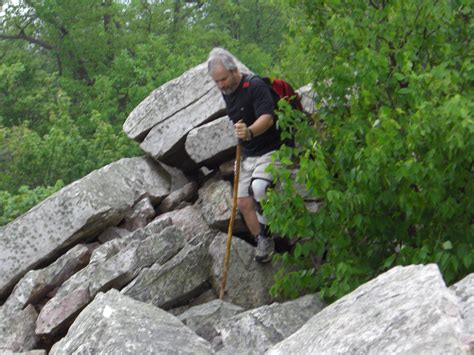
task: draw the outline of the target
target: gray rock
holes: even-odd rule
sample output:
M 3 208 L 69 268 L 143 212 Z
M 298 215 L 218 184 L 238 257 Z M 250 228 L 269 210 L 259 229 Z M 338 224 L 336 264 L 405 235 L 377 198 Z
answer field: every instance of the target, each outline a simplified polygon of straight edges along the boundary
M 137 106 L 127 119 L 123 127 L 129 137 L 142 142 L 140 146 L 146 153 L 155 159 L 186 171 L 193 169 L 197 166 L 186 154 L 184 144 L 187 134 L 194 128 L 224 115 L 225 107 L 221 94 L 207 72 L 207 63 L 203 63 L 191 69 L 179 77 L 163 85 L 154 91 L 141 103 Z M 248 72 L 248 69 L 239 63 L 242 71 Z
M 2 353 L 7 350 L 17 352 L 27 351 L 35 348 L 39 338 L 35 334 L 35 324 L 38 314 L 32 305 L 28 305 L 25 309 L 13 312 L 5 307 L 0 308 L 0 350 Z
M 210 227 L 223 231 L 227 231 L 228 226 L 231 213 L 232 195 L 232 191 L 231 184 L 227 181 L 212 179 L 207 181 L 199 191 L 199 202 L 202 212 L 204 218 Z
M 193 199 L 197 194 L 197 190 L 198 186 L 196 182 L 190 182 L 181 188 L 172 192 L 162 201 L 158 207 L 158 213 L 165 213 L 174 210 L 178 206 L 179 206 L 181 202 L 185 201 L 189 201 Z
M 109 226 L 118 224 L 128 209 L 144 196 L 148 196 L 157 202 L 162 198 L 169 194 L 169 176 L 155 163 L 149 159 L 139 158 L 126 158 L 91 173 L 85 177 L 65 187 L 23 215 L 0 230 L 0 297 L 4 296 L 25 273 L 41 263 L 58 256 L 59 252 L 68 246 L 99 233 Z
M 165 164 L 159 161 L 159 165 L 171 176 L 171 184 L 170 191 L 172 192 L 181 188 L 185 185 L 189 183 L 190 181 L 182 171 L 174 167 Z
M 145 227 L 156 215 L 155 210 L 151 201 L 147 196 L 134 205 L 132 209 L 125 214 L 124 221 L 120 226 L 128 230 L 133 231 L 137 229 Z
M 232 317 L 239 313 L 244 312 L 243 308 L 221 300 L 217 299 L 207 303 L 193 307 L 178 316 L 179 319 L 187 326 L 194 331 L 201 337 L 210 342 L 218 335 L 218 333 L 215 325 L 222 321 Z
M 215 176 L 206 182 L 199 191 L 199 198 L 197 203 L 200 207 L 203 216 L 209 226 L 227 234 L 229 225 L 232 207 L 232 187 L 230 182 L 222 180 Z M 244 233 L 249 231 L 241 215 L 237 210 L 234 222 L 233 229 L 233 233 Z
M 197 306 L 216 300 L 218 298 L 213 289 L 208 289 L 196 297 L 191 300 L 188 304 L 167 310 L 171 313 L 176 316 L 177 316 L 187 311 L 191 308 Z
M 139 302 L 121 294 L 114 289 L 104 294 L 100 293 L 90 305 L 82 311 L 70 328 L 67 335 L 52 347 L 50 354 L 55 355 L 84 354 L 174 354 L 212 354 L 212 350 L 209 344 L 184 325 L 175 317 L 157 307 Z
M 216 328 L 221 337 L 224 347 L 232 351 L 239 349 L 238 353 L 243 353 L 262 354 L 270 347 L 286 338 L 296 331 L 310 319 L 314 315 L 323 309 L 325 305 L 317 295 L 308 295 L 295 300 L 280 304 L 276 303 L 267 306 L 263 306 L 237 315 L 229 319 L 218 322 Z
M 237 144 L 237 140 L 234 133 L 232 124 L 228 116 L 225 116 L 191 130 L 187 136 L 185 144 L 186 151 L 190 158 L 197 164 L 203 164 L 212 169 L 235 155 L 235 148 Z
M 207 73 L 207 66 L 205 62 L 183 73 L 180 77 L 179 77 L 168 82 L 156 89 L 131 112 L 123 126 L 124 131 L 130 138 L 141 141 L 152 128 L 159 124 L 167 121 L 177 113 L 203 98 L 211 91 L 215 91 L 216 89 L 211 77 Z
M 188 206 L 181 209 L 172 211 L 159 216 L 154 221 L 159 221 L 163 219 L 171 219 L 173 224 L 182 230 L 185 237 L 186 241 L 190 241 L 197 236 L 207 233 L 210 229 L 207 223 L 204 219 L 201 211 L 197 206 L 193 205 L 194 206 Z
M 50 292 L 62 284 L 66 280 L 81 268 L 88 264 L 92 250 L 92 246 L 81 245 L 77 245 L 62 256 L 52 264 L 47 267 L 42 269 L 29 271 L 19 282 L 15 287 L 12 293 L 3 306 L 17 311 L 22 309 L 28 304 L 37 304 Z
M 450 287 L 451 291 L 452 289 L 459 298 L 461 303 L 461 310 L 462 316 L 465 322 L 465 326 L 466 336 L 472 344 L 473 351 L 474 349 L 474 273 L 471 273 L 463 279 Z
M 188 245 L 184 248 L 173 258 L 165 264 L 158 262 L 149 268 L 142 270 L 135 280 L 122 290 L 124 294 L 140 301 L 154 304 L 154 305 L 163 309 L 169 309 L 186 303 L 197 295 L 203 292 L 205 289 L 210 288 L 208 281 L 210 273 L 210 261 L 207 252 L 207 247 L 205 243 L 201 243 L 195 246 Z
M 155 221 L 150 223 L 143 229 L 138 229 L 132 232 L 127 231 L 127 235 L 120 238 L 114 239 L 110 241 L 105 243 L 96 249 L 92 254 L 90 261 L 91 264 L 99 263 L 104 262 L 111 257 L 116 254 L 132 242 L 137 240 L 141 241 L 154 234 L 158 234 L 167 227 L 172 225 L 172 220 L 168 218 L 164 218 L 159 221 Z
M 130 231 L 123 228 L 120 228 L 113 226 L 105 229 L 97 238 L 99 242 L 103 244 L 112 240 L 123 237 L 129 234 L 131 232 Z
M 132 280 L 142 269 L 151 265 L 156 262 L 164 263 L 176 254 L 184 245 L 184 238 L 177 227 L 172 226 L 165 229 L 160 233 L 152 235 L 142 241 L 136 239 L 115 255 L 101 263 L 90 264 L 64 283 L 53 298 L 43 307 L 37 320 L 36 333 L 46 335 L 57 333 L 72 318 L 99 292 L 115 288 L 119 289 Z
M 273 283 L 273 276 L 279 267 L 272 262 L 264 264 L 255 262 L 255 248 L 239 238 L 233 238 L 232 241 L 228 272 L 224 300 L 248 309 L 259 307 L 272 302 L 269 291 Z M 220 294 L 221 279 L 223 274 L 224 256 L 225 256 L 227 235 L 223 233 L 219 233 L 214 239 L 208 249 L 212 259 L 212 285 L 217 294 Z
M 469 346 L 461 340 L 463 322 L 460 311 L 459 300 L 445 285 L 437 266 L 431 265 L 414 265 L 403 267 L 396 267 L 372 280 L 324 309 L 308 321 L 302 328 L 286 339 L 268 350 L 265 354 L 298 354 L 302 353 L 335 354 L 470 354 Z
M 220 93 L 216 87 L 213 87 L 203 96 L 197 101 L 192 103 L 182 110 L 175 113 L 171 118 L 156 125 L 148 134 L 140 145 L 143 151 L 155 159 L 164 162 L 169 165 L 178 167 L 184 170 L 189 170 L 188 163 L 193 167 L 198 166 L 191 160 L 188 162 L 183 161 L 185 150 L 184 144 L 187 135 L 192 129 L 223 115 L 225 107 L 225 105 Z

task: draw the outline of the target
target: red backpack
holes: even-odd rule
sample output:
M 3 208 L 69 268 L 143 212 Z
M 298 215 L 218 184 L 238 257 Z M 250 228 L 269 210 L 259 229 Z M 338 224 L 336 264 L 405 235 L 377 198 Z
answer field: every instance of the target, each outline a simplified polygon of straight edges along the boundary
M 282 79 L 272 79 L 268 77 L 259 77 L 268 85 L 269 85 L 278 98 L 287 101 L 294 109 L 298 110 L 303 111 L 301 100 L 301 96 L 295 92 L 292 86 L 286 81 Z M 245 80 L 244 87 L 248 87 L 252 78 L 256 77 L 258 75 L 248 74 Z M 246 86 L 245 84 L 248 82 Z

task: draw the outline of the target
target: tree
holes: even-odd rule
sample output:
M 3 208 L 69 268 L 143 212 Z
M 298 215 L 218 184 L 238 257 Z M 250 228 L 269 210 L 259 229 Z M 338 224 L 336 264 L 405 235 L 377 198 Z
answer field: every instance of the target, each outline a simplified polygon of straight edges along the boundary
M 298 271 L 291 273 L 281 273 L 273 292 L 292 294 L 322 288 L 322 294 L 330 298 L 339 297 L 381 272 L 395 265 L 437 262 L 448 284 L 474 271 L 474 231 L 472 226 L 474 201 L 473 159 L 474 155 L 473 86 L 473 50 L 470 38 L 470 9 L 467 1 L 419 2 L 393 1 L 367 1 L 345 2 L 320 0 L 308 2 L 302 10 L 306 13 L 297 42 L 307 44 L 299 53 L 294 54 L 295 47 L 290 45 L 289 61 L 302 53 L 312 59 L 307 68 L 319 97 L 316 106 L 318 112 L 310 121 L 305 117 L 285 110 L 279 123 L 297 137 L 298 146 L 294 149 L 284 149 L 278 154 L 287 168 L 275 172 L 283 186 L 283 192 L 271 194 L 266 209 L 272 230 L 278 233 L 301 238 L 293 253 L 282 258 L 297 265 Z M 304 186 L 313 196 L 324 200 L 324 207 L 316 215 L 306 209 L 301 196 L 297 192 L 294 181 Z M 290 176 L 290 154 L 299 161 L 299 170 L 294 180 Z M 326 263 L 318 270 L 315 256 L 321 256 L 326 252 Z

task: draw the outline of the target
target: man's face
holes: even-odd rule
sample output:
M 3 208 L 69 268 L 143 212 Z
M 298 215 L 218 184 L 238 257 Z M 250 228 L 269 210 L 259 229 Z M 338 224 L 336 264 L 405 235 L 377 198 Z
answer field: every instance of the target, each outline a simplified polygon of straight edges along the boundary
M 223 65 L 215 65 L 211 73 L 211 76 L 218 88 L 223 94 L 228 95 L 232 94 L 238 87 L 240 82 L 241 76 L 237 70 L 230 70 L 225 69 Z

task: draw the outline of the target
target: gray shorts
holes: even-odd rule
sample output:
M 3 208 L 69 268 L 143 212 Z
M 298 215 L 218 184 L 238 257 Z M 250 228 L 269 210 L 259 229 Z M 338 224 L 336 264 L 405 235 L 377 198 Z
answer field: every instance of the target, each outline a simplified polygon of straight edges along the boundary
M 271 182 L 272 180 L 272 175 L 268 172 L 265 171 L 266 167 L 272 162 L 272 155 L 274 151 L 272 151 L 261 156 L 253 157 L 247 157 L 242 160 L 240 166 L 240 170 L 238 190 L 238 197 L 246 197 L 250 196 L 249 189 L 252 179 L 259 178 L 267 180 Z

